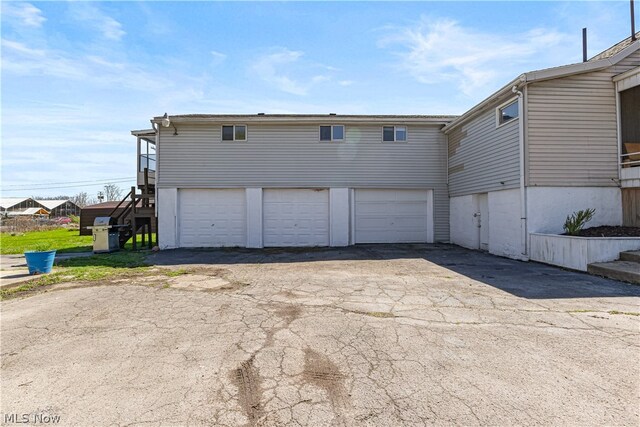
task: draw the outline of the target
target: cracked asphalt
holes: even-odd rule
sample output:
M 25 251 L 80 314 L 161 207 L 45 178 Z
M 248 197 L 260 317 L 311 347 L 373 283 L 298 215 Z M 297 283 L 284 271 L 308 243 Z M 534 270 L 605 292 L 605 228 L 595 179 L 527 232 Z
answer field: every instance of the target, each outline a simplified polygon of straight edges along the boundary
M 62 425 L 132 425 L 299 426 L 486 425 L 640 425 L 640 287 L 532 263 L 521 263 L 447 245 L 370 245 L 342 249 L 272 250 L 163 251 L 149 258 L 157 267 L 149 275 L 96 285 L 62 284 L 33 296 L 1 302 L 2 414 L 35 414 L 60 415 Z M 174 277 L 153 274 L 164 269 L 176 270 Z

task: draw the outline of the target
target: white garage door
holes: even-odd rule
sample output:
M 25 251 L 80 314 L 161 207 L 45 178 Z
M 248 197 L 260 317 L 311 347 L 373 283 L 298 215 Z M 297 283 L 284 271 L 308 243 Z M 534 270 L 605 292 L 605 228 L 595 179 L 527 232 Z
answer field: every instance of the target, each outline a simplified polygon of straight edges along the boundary
M 425 242 L 429 241 L 428 230 L 429 202 L 430 190 L 393 190 L 371 189 L 355 189 L 355 243 L 404 243 Z
M 329 191 L 325 189 L 321 190 L 307 189 L 265 189 L 263 193 L 263 223 L 264 247 L 311 246 L 329 246 Z
M 203 247 L 246 246 L 246 198 L 244 189 L 179 189 L 179 234 L 181 247 Z

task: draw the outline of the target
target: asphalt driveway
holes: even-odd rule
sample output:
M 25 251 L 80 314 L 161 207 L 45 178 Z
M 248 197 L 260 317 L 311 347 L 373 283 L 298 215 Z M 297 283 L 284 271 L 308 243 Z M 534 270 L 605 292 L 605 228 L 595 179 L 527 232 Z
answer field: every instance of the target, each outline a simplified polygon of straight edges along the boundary
M 446 245 L 382 246 L 303 251 L 270 250 L 168 251 L 155 254 L 149 260 L 159 267 L 175 270 L 171 277 L 152 274 L 102 285 L 63 284 L 52 291 L 1 303 L 2 421 L 7 423 L 7 415 L 58 416 L 63 425 L 302 425 L 307 426 L 342 425 L 373 426 L 451 424 L 478 425 L 638 425 L 640 421 L 640 287 L 532 263 L 522 263 Z

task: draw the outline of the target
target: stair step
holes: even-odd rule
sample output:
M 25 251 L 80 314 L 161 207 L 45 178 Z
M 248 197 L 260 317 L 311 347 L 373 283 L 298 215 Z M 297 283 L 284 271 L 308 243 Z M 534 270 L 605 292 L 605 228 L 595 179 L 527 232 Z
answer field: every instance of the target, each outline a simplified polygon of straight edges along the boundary
M 629 261 L 636 262 L 640 263 L 640 251 L 626 251 L 620 253 L 620 260 L 623 261 Z
M 631 261 L 612 261 L 614 262 L 597 263 L 589 264 L 587 267 L 587 271 L 591 274 L 636 284 L 640 284 L 640 263 Z

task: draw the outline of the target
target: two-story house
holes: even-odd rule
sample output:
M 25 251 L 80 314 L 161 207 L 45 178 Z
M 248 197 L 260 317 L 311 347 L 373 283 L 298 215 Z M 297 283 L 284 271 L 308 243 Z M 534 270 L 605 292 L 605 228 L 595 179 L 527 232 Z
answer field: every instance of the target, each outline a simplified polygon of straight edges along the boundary
M 640 41 L 628 38 L 586 62 L 523 74 L 459 117 L 447 116 L 270 115 L 168 115 L 152 118 L 153 129 L 133 132 L 139 143 L 139 177 L 155 183 L 160 248 L 197 247 L 343 246 L 360 243 L 449 242 L 514 258 L 527 259 L 530 232 L 560 232 L 566 215 L 584 208 L 597 209 L 592 225 L 640 225 Z

